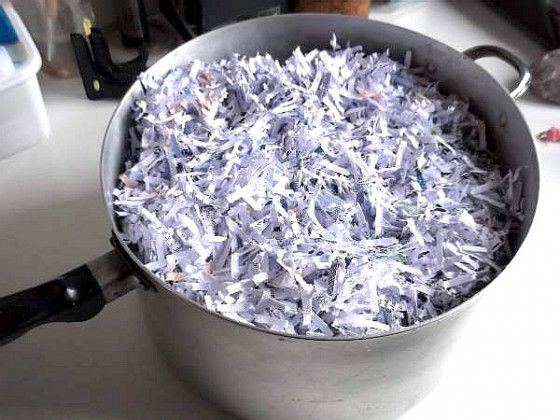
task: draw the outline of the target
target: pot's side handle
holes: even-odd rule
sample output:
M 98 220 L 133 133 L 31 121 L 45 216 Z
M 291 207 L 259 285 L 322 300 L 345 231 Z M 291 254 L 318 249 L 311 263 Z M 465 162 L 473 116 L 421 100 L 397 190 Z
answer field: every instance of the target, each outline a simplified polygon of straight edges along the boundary
M 473 47 L 463 52 L 467 56 L 473 60 L 486 57 L 493 57 L 498 58 L 506 62 L 515 68 L 519 75 L 519 79 L 515 88 L 509 93 L 514 100 L 524 94 L 528 88 L 531 82 L 531 73 L 527 65 L 518 57 L 514 54 L 500 47 L 488 45 L 482 45 Z
M 132 272 L 119 256 L 115 249 L 52 280 L 34 287 L 0 298 L 0 346 L 5 344 L 17 338 L 26 332 L 42 324 L 53 322 L 77 322 L 86 320 L 94 316 L 109 302 L 125 294 L 139 285 L 138 281 L 132 276 Z

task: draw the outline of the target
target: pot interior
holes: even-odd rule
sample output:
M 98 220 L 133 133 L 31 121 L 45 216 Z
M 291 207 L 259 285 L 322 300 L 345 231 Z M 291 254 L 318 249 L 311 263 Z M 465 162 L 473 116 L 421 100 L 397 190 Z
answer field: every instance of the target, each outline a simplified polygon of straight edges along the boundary
M 457 51 L 437 41 L 403 28 L 375 21 L 337 15 L 305 14 L 293 14 L 254 19 L 218 29 L 186 43 L 166 55 L 147 71 L 153 75 L 159 75 L 192 59 L 211 61 L 236 53 L 243 55 L 253 55 L 258 52 L 267 53 L 281 60 L 287 57 L 295 47 L 300 46 L 304 52 L 316 48 L 327 48 L 334 32 L 340 44 L 362 45 L 366 53 L 389 51 L 392 59 L 402 62 L 407 51 L 412 51 L 412 65 L 424 68 L 428 77 L 439 82 L 443 92 L 456 94 L 470 101 L 471 111 L 486 122 L 489 147 L 499 161 L 504 172 L 508 170 L 523 167 L 522 175 L 525 216 L 518 232 L 512 235 L 511 242 L 514 253 L 518 250 L 530 228 L 537 204 L 539 185 L 539 167 L 531 134 L 519 110 L 507 92 L 484 70 L 474 62 Z M 123 168 L 123 161 L 127 151 L 126 135 L 129 125 L 129 111 L 132 103 L 141 91 L 141 85 L 137 81 L 127 93 L 117 108 L 107 130 L 103 147 L 101 165 L 101 176 L 106 206 L 118 239 L 118 222 L 113 215 L 112 191 Z M 159 283 L 158 279 L 145 269 L 131 251 L 123 244 L 128 254 L 148 277 Z

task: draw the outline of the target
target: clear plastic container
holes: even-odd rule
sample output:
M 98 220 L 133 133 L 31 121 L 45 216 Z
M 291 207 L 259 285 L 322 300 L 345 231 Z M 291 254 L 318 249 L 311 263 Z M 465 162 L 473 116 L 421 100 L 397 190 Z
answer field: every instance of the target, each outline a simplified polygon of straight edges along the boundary
M 41 57 L 31 37 L 20 18 L 10 3 L 0 2 L 0 6 L 6 13 L 17 34 L 19 43 L 5 47 L 7 54 L 3 58 L 13 61 L 13 69 L 0 76 L 0 137 L 0 160 L 35 145 L 47 138 L 50 132 L 50 126 L 41 92 L 37 78 L 37 74 L 41 67 Z
M 75 77 L 79 73 L 73 48 L 70 41 L 70 33 L 83 33 L 84 18 L 93 24 L 94 14 L 89 0 L 26 0 L 15 3 L 15 5 L 20 15 L 26 24 L 35 42 L 43 60 L 43 71 L 55 77 L 66 78 Z

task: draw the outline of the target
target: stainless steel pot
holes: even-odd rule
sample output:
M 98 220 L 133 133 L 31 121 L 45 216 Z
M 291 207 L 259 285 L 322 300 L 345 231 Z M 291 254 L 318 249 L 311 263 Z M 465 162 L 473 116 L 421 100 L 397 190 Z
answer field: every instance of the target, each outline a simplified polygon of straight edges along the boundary
M 141 285 L 147 290 L 141 293 L 144 312 L 155 342 L 184 378 L 195 384 L 202 394 L 241 417 L 256 419 L 332 418 L 341 419 L 392 418 L 404 412 L 430 390 L 442 360 L 460 330 L 459 326 L 480 294 L 450 311 L 418 326 L 413 326 L 398 332 L 362 339 L 294 337 L 240 324 L 213 313 L 175 293 L 149 272 L 121 240 L 113 211 L 112 192 L 122 167 L 131 104 L 142 88 L 137 81 L 124 97 L 114 114 L 106 133 L 101 160 L 101 179 L 108 215 L 112 222 L 115 250 L 50 282 L 0 299 L 0 343 L 6 343 L 32 328 L 46 322 L 84 320 L 94 315 L 108 302 Z M 471 99 L 473 111 L 485 121 L 489 132 L 489 144 L 505 169 L 523 166 L 525 218 L 514 242 L 515 249 L 519 248 L 530 228 L 538 200 L 539 180 L 538 162 L 531 135 L 511 96 L 487 73 L 471 60 L 488 55 L 498 56 L 516 67 L 521 76 L 513 95 L 521 95 L 530 79 L 526 66 L 506 51 L 495 47 L 477 47 L 462 54 L 437 41 L 402 28 L 378 22 L 334 15 L 283 15 L 252 20 L 219 29 L 188 42 L 170 53 L 148 70 L 151 74 L 159 74 L 190 59 L 213 60 L 234 52 L 248 55 L 266 51 L 279 58 L 286 57 L 299 44 L 304 49 L 327 46 L 333 31 L 341 43 L 361 44 L 369 52 L 390 49 L 392 58 L 402 60 L 407 50 L 413 51 L 413 64 L 423 66 L 430 77 L 441 82 L 442 89 Z M 494 282 L 508 275 L 507 269 Z

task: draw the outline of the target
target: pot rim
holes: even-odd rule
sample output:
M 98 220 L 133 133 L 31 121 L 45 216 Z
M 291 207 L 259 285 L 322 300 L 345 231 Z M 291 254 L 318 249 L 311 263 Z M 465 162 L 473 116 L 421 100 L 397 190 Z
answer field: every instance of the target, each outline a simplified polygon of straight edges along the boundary
M 412 333 L 418 329 L 439 323 L 465 309 L 479 299 L 483 292 L 495 283 L 498 278 L 502 277 L 525 244 L 532 235 L 530 229 L 534 222 L 535 217 L 539 212 L 540 182 L 541 164 L 534 144 L 531 140 L 532 151 L 536 162 L 536 178 L 537 190 L 535 202 L 535 210 L 528 221 L 527 232 L 512 257 L 506 265 L 487 285 L 458 305 L 434 317 L 419 323 L 407 326 L 402 328 L 373 335 L 355 336 L 337 336 L 331 337 L 315 335 L 300 335 L 274 331 L 261 327 L 240 322 L 212 310 L 188 298 L 175 290 L 144 267 L 142 263 L 124 241 L 117 225 L 112 205 L 112 192 L 104 190 L 103 162 L 106 158 L 109 142 L 118 140 L 111 140 L 111 134 L 122 115 L 129 115 L 127 104 L 134 94 L 140 88 L 138 79 L 127 91 L 113 112 L 104 134 L 100 156 L 100 173 L 101 187 L 105 205 L 111 224 L 112 233 L 135 267 L 140 269 L 143 274 L 149 281 L 178 298 L 181 302 L 234 325 L 259 333 L 263 333 L 289 340 L 297 340 L 342 342 L 359 341 L 380 339 Z M 203 40 L 211 34 L 228 31 L 234 28 L 253 25 L 265 21 L 276 21 L 298 19 L 318 19 L 361 22 L 366 21 L 374 25 L 383 26 L 401 31 L 448 50 L 452 54 L 463 55 L 445 43 L 406 28 L 372 19 L 334 14 L 320 13 L 298 13 L 296 14 L 283 14 L 250 19 L 215 29 L 194 39 L 180 45 L 160 58 L 144 72 L 157 71 L 159 63 L 173 55 L 179 50 L 195 40 Z M 502 89 L 498 82 L 481 67 L 482 74 L 487 76 L 498 88 Z M 518 114 L 529 135 L 529 129 L 525 120 L 519 109 L 515 107 Z

